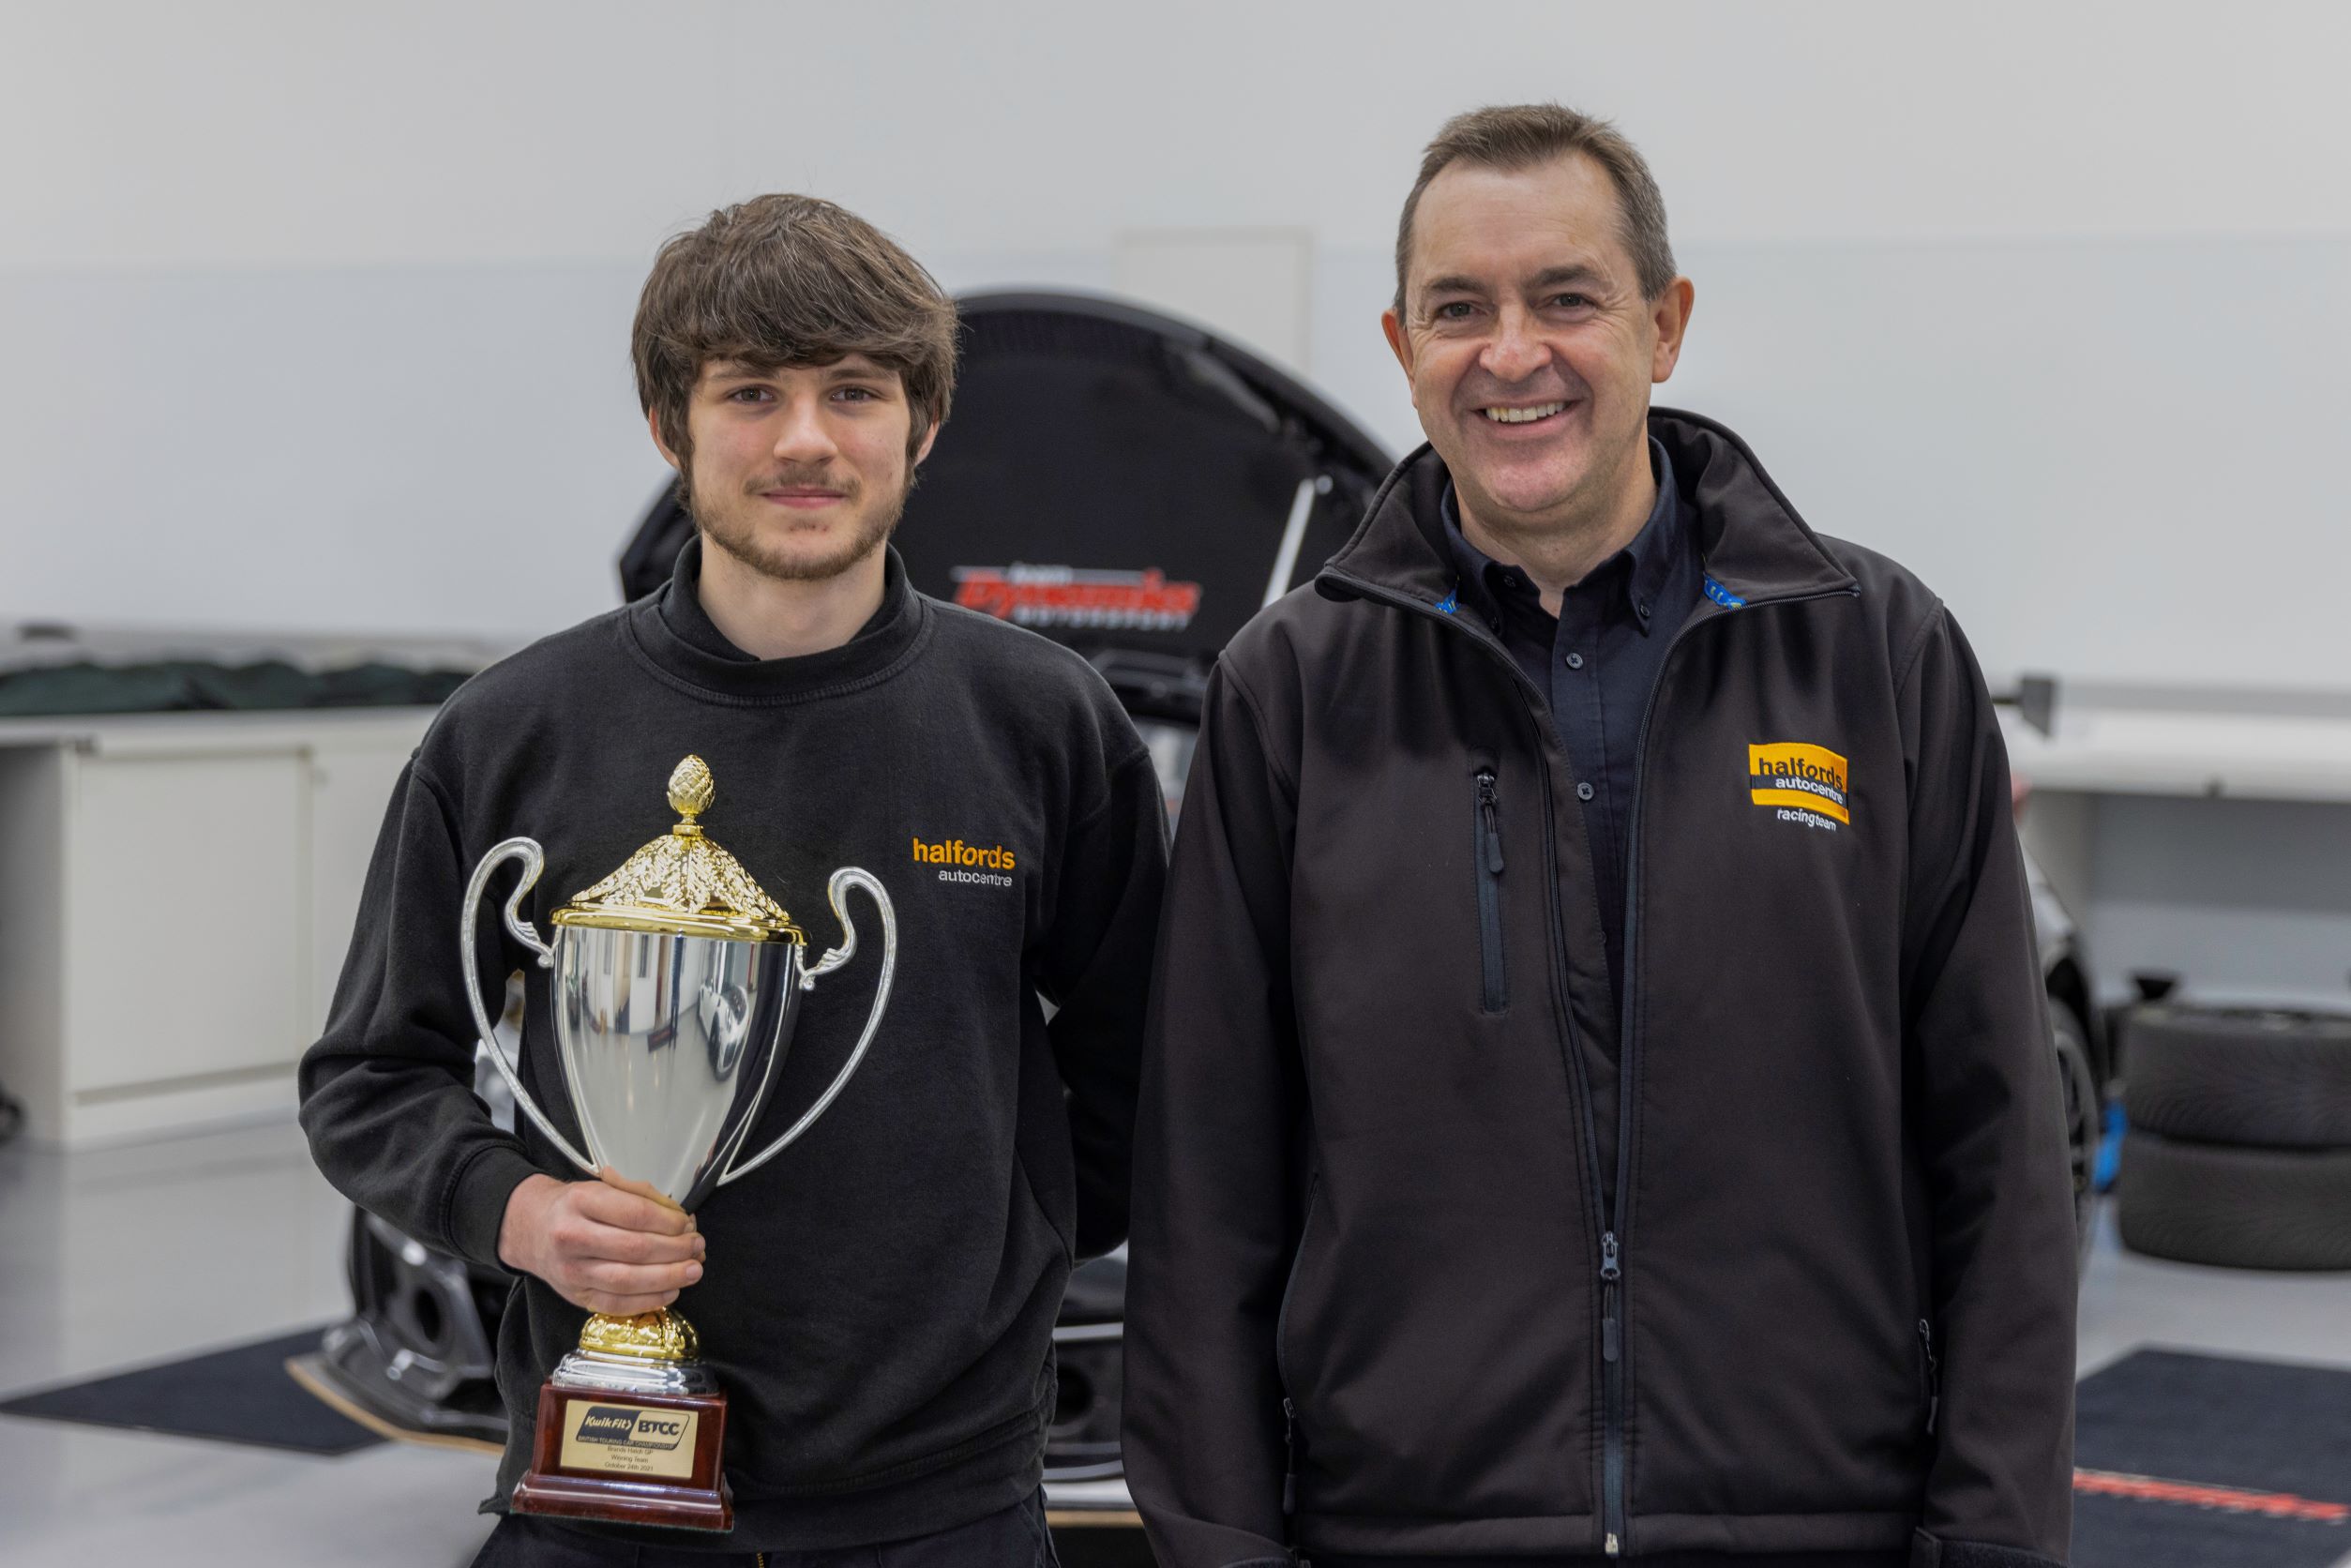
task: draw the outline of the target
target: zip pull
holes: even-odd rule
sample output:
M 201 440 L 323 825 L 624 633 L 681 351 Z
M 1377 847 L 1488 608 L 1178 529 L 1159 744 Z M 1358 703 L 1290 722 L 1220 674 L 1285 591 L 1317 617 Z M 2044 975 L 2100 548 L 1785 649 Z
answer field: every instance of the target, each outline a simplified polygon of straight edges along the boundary
M 1621 1556 L 1625 1533 L 1622 1340 L 1623 1334 L 1620 1295 L 1621 1254 L 1619 1239 L 1611 1229 L 1601 1237 L 1600 1276 L 1603 1282 L 1603 1338 L 1605 1420 L 1605 1472 L 1603 1503 L 1604 1554 L 1612 1559 Z
M 1607 1232 L 1602 1238 L 1601 1277 L 1604 1281 L 1603 1355 L 1605 1364 L 1616 1364 L 1621 1352 L 1621 1329 L 1618 1284 L 1621 1274 L 1620 1246 L 1613 1232 Z
M 1495 775 L 1489 771 L 1477 774 L 1478 796 L 1486 829 L 1487 870 L 1494 875 L 1502 874 L 1504 865 L 1499 823 L 1498 792 Z
M 1932 1329 L 1929 1321 L 1922 1318 L 1918 1321 L 1917 1328 L 1924 1357 L 1928 1386 L 1929 1400 L 1925 1429 L 1927 1436 L 1935 1434 L 1939 1408 L 1939 1371 L 1933 1347 Z
M 1296 1500 L 1296 1470 L 1294 1440 L 1295 1413 L 1293 1401 L 1287 1396 L 1281 1401 L 1285 1423 L 1284 1443 L 1285 1449 L 1285 1470 L 1282 1494 L 1282 1512 L 1286 1517 L 1294 1515 Z

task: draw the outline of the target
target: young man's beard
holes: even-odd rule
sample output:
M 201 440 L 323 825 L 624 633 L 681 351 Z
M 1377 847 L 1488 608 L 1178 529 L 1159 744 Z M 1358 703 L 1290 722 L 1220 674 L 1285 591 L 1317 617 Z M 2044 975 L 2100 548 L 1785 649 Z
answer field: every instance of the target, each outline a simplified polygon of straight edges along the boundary
M 799 555 L 769 547 L 755 521 L 703 505 L 696 492 L 686 496 L 687 507 L 708 546 L 721 550 L 762 575 L 777 580 L 820 581 L 837 577 L 883 546 L 896 531 L 912 482 L 899 485 L 894 493 L 879 497 L 859 515 L 855 534 L 837 548 L 820 556 Z M 846 498 L 853 504 L 864 490 L 862 485 Z

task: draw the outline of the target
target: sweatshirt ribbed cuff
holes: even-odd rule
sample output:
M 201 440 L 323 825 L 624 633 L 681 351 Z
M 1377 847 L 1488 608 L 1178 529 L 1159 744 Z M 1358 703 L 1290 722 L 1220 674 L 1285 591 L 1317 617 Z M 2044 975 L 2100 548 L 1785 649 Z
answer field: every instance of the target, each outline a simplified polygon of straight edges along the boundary
M 460 1256 L 482 1265 L 504 1267 L 498 1254 L 499 1238 L 508 1199 L 519 1184 L 540 1169 L 522 1151 L 507 1143 L 492 1143 L 475 1153 L 460 1169 L 452 1186 L 447 1208 L 447 1231 Z

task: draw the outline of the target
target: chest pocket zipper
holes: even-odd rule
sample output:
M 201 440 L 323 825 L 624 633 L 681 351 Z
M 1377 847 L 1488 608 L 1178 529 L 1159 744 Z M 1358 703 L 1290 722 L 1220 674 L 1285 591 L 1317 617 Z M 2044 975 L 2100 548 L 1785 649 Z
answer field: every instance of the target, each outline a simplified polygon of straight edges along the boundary
M 1504 860 L 1499 817 L 1499 799 L 1496 772 L 1488 768 L 1476 773 L 1473 810 L 1473 855 L 1476 881 L 1484 1010 L 1490 1014 L 1505 1011 L 1507 1004 L 1507 982 L 1502 939 L 1500 898 Z
M 1929 1437 L 1935 1435 L 1939 1410 L 1939 1367 L 1934 1351 L 1932 1328 L 1928 1319 L 1922 1318 L 1918 1321 L 1917 1332 L 1921 1343 L 1927 1398 L 1924 1430 Z

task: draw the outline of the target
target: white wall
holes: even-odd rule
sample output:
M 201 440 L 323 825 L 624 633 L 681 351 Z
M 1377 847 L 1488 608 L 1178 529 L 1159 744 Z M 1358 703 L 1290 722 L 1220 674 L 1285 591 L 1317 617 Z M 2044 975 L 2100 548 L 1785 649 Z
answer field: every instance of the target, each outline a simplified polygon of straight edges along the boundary
M 2163 680 L 2351 686 L 2351 635 L 2331 603 L 2351 559 L 2330 455 L 2351 419 L 2351 11 L 2333 6 L 1978 5 L 1958 15 L 1863 3 L 1484 4 L 825 6 L 782 3 L 111 4 L 0 7 L 0 615 L 529 635 L 609 604 L 611 553 L 661 472 L 643 443 L 625 371 L 626 314 L 652 248 L 715 204 L 778 187 L 832 194 L 899 234 L 949 282 L 1109 282 L 1119 235 L 1144 229 L 1306 228 L 1316 238 L 1308 371 L 1399 447 L 1415 432 L 1373 319 L 1389 288 L 1385 248 L 1420 145 L 1445 113 L 1483 101 L 1551 97 L 1619 116 L 1656 165 L 1700 300 L 1686 368 L 1664 395 L 1741 426 L 1813 520 L 1910 561 L 1959 608 L 1990 668 Z

